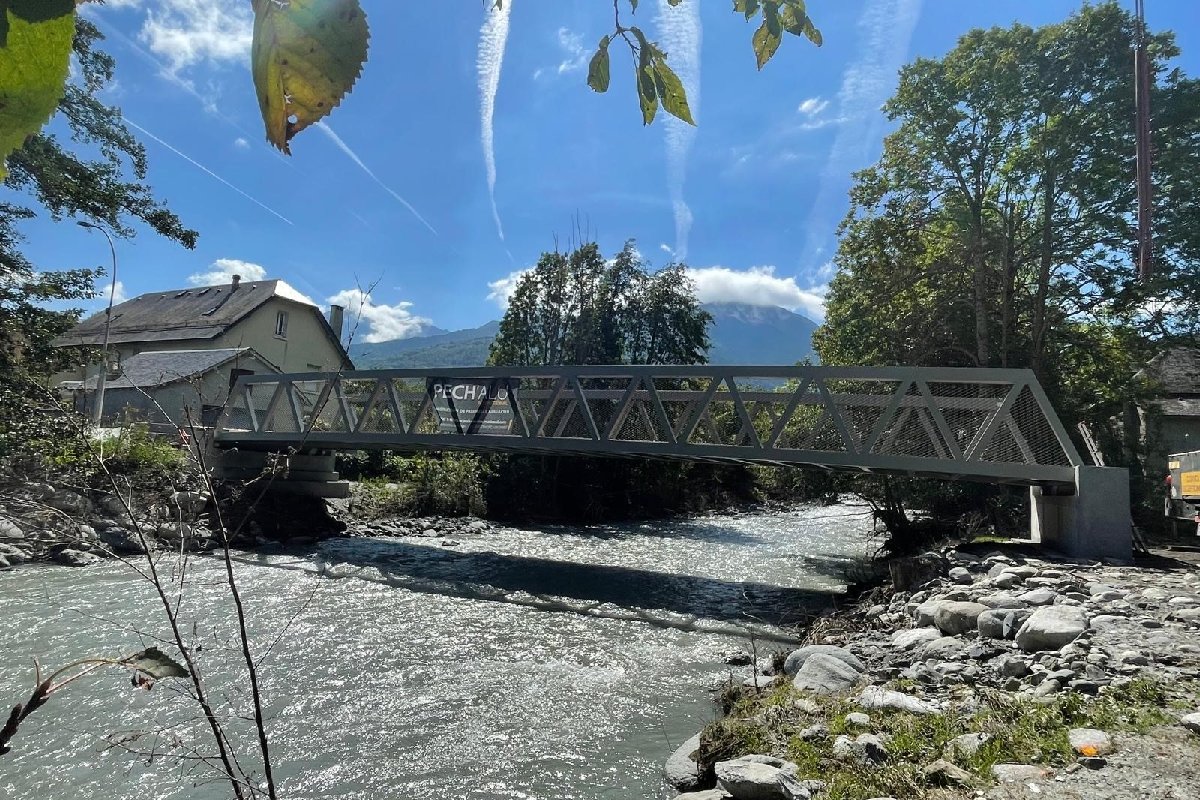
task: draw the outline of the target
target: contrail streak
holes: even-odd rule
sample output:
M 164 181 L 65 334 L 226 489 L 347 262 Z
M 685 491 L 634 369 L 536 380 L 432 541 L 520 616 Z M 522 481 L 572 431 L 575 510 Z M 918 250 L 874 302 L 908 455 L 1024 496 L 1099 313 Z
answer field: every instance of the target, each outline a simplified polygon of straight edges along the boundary
M 326 134 L 342 152 L 346 155 L 375 182 L 397 200 L 419 221 L 436 236 L 439 235 L 438 231 L 403 197 L 384 183 L 331 128 L 323 121 L 318 121 L 315 126 Z
M 201 170 L 276 217 L 290 225 L 295 225 L 292 221 L 247 193 L 222 177 L 136 123 L 128 117 L 124 117 L 124 121 L 158 143 Z
M 833 256 L 827 249 L 841 216 L 846 212 L 847 176 L 856 170 L 867 166 L 881 139 L 885 123 L 880 107 L 896 87 L 897 73 L 907 56 L 913 30 L 921 12 L 922 0 L 873 0 L 866 5 L 858 22 L 859 34 L 858 56 L 843 72 L 836 117 L 842 120 L 822 174 L 818 193 L 807 221 L 808 232 L 802 267 L 814 270 Z
M 671 6 L 668 0 L 659 0 L 659 11 L 656 20 L 661 42 L 669 57 L 668 62 L 683 82 L 694 121 L 699 121 L 701 87 L 700 83 L 700 52 L 702 44 L 702 27 L 698 0 L 686 0 L 678 6 Z M 675 220 L 675 259 L 680 260 L 686 258 L 693 215 L 684 198 L 687 162 L 696 128 L 666 114 L 665 125 L 665 138 L 667 157 L 667 182 Z
M 481 29 L 477 61 L 477 67 L 480 96 L 481 136 L 486 168 L 489 196 L 493 216 L 500 239 L 504 241 L 504 234 L 495 199 L 496 168 L 494 150 L 493 121 L 496 97 L 503 61 L 513 0 L 506 0 L 500 10 L 488 7 L 487 17 Z

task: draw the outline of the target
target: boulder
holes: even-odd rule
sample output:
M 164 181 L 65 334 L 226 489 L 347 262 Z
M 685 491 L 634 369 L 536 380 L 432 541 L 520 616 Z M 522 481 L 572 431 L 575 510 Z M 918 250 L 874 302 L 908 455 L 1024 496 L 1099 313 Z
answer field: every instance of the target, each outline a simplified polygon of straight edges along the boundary
M 820 693 L 829 693 L 842 691 L 851 687 L 861 678 L 862 672 L 841 659 L 826 653 L 815 653 L 804 660 L 803 664 L 793 681 L 794 688 Z
M 103 560 L 94 554 L 72 549 L 64 549 L 57 554 L 54 558 L 58 563 L 74 567 L 84 567 L 93 565 Z
M 1200 712 L 1188 714 L 1181 718 L 1181 725 L 1185 728 L 1193 733 L 1200 735 Z
M 24 540 L 26 536 L 25 532 L 11 519 L 4 517 L 0 517 L 0 540 Z
M 789 771 L 794 777 L 796 766 L 776 758 L 754 754 L 727 761 L 717 762 L 715 768 L 718 787 L 724 790 L 735 800 L 792 800 L 784 792 L 780 780 L 781 769 L 786 765 L 791 766 Z
M 981 613 L 977 620 L 977 631 L 981 636 L 993 639 L 1012 639 L 1020 627 L 1028 618 L 1033 613 L 1026 609 L 1009 609 L 989 609 Z
M 953 738 L 948 741 L 944 749 L 945 758 L 953 760 L 960 760 L 974 756 L 982 746 L 992 738 L 990 734 L 982 732 L 964 734 Z
M 952 660 L 959 657 L 966 648 L 966 644 L 963 640 L 953 636 L 944 636 L 922 646 L 917 652 L 918 657 L 926 659 L 933 658 L 945 660 Z
M 964 567 L 959 566 L 951 569 L 948 574 L 949 579 L 954 583 L 962 585 L 970 585 L 973 581 L 972 576 L 970 571 Z
M 1040 606 L 1049 605 L 1055 602 L 1057 594 L 1054 590 L 1047 588 L 1039 588 L 1023 593 L 1017 597 L 1024 603 L 1031 606 Z
M 169 502 L 172 507 L 178 509 L 186 519 L 194 517 L 203 511 L 209 502 L 209 497 L 203 493 L 188 491 L 176 491 L 171 495 Z
M 8 542 L 0 541 L 0 557 L 2 557 L 8 562 L 10 566 L 22 563 L 28 560 L 28 554 L 23 550 Z
M 81 515 L 87 513 L 91 507 L 90 501 L 82 495 L 67 489 L 58 489 L 50 497 L 46 498 L 44 502 L 51 507 L 72 515 Z
M 858 705 L 865 709 L 888 709 L 907 712 L 917 715 L 926 715 L 938 713 L 938 709 L 930 703 L 902 692 L 884 689 L 877 686 L 871 686 L 863 690 L 858 699 Z
M 999 783 L 1014 783 L 1041 780 L 1050 776 L 1052 771 L 1041 766 L 1020 764 L 997 764 L 992 767 L 992 775 Z
M 871 721 L 869 714 L 858 712 L 851 712 L 845 716 L 845 723 L 849 726 L 853 726 L 862 728 L 870 725 Z
M 1020 584 L 1023 579 L 1006 568 L 990 580 L 995 587 L 1002 589 L 1011 589 Z
M 729 800 L 732 796 L 723 790 L 717 788 L 694 792 L 690 792 L 677 795 L 673 800 Z
M 959 635 L 976 629 L 977 621 L 981 613 L 987 610 L 987 607 L 979 603 L 964 601 L 948 601 L 940 604 L 935 611 L 933 621 L 936 627 L 947 635 Z
M 965 770 L 943 759 L 939 759 L 925 767 L 922 771 L 926 781 L 932 784 L 942 786 L 955 786 L 964 787 L 969 786 L 974 782 L 971 774 Z
M 787 657 L 784 664 L 784 672 L 788 675 L 796 675 L 810 656 L 821 654 L 838 659 L 858 672 L 865 672 L 865 665 L 851 652 L 843 648 L 831 645 L 808 645 L 791 652 Z
M 700 769 L 694 757 L 700 747 L 702 736 L 698 733 L 681 745 L 667 760 L 664 767 L 665 778 L 668 784 L 680 791 L 686 791 L 700 787 Z
M 99 540 L 116 554 L 144 554 L 145 550 L 136 534 L 132 531 L 117 527 L 111 527 L 99 531 Z
M 832 751 L 835 758 L 846 760 L 854 760 L 867 765 L 883 763 L 887 758 L 888 753 L 881 737 L 874 734 L 864 733 L 853 739 L 846 735 L 838 735 L 833 744 Z
M 1108 734 L 1101 730 L 1089 728 L 1076 728 L 1068 731 L 1068 740 L 1077 755 L 1085 757 L 1095 757 L 1105 755 L 1113 751 L 1113 743 Z
M 922 628 L 904 629 L 894 632 L 891 637 L 891 643 L 900 650 L 907 651 L 941 638 L 942 634 L 939 630 L 933 627 L 924 627 Z
M 1034 652 L 1046 650 L 1057 650 L 1079 637 L 1088 628 L 1088 618 L 1082 608 L 1062 605 L 1052 605 L 1039 608 L 1033 612 L 1017 632 L 1015 637 L 1018 645 L 1024 652 Z

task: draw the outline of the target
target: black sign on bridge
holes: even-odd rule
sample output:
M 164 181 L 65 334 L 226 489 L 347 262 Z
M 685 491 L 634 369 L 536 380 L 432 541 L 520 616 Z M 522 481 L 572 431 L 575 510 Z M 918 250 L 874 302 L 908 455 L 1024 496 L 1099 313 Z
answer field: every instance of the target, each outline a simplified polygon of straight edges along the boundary
M 509 435 L 513 433 L 514 407 L 519 379 L 501 378 L 455 378 L 429 377 L 427 381 L 427 392 L 432 407 L 437 417 L 439 433 Z

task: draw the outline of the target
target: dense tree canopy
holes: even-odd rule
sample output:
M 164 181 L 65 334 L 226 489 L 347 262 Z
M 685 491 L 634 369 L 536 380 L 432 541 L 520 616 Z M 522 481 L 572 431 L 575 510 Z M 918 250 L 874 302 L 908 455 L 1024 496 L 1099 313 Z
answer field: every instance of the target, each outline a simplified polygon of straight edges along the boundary
M 91 298 L 97 270 L 83 269 L 55 272 L 40 271 L 21 251 L 20 221 L 35 217 L 39 208 L 55 220 L 80 219 L 104 226 L 117 237 L 132 237 L 134 221 L 142 222 L 156 232 L 191 249 L 198 233 L 185 227 L 176 215 L 156 199 L 145 182 L 147 167 L 145 151 L 122 120 L 119 109 L 103 104 L 97 96 L 113 79 L 114 59 L 96 47 L 102 36 L 92 23 L 80 18 L 73 37 L 77 72 L 58 104 L 58 113 L 70 135 L 67 142 L 50 130 L 33 134 L 8 159 L 9 173 L 4 181 L 5 197 L 0 203 L 0 368 L 6 372 L 21 366 L 42 373 L 54 367 L 49 341 L 78 318 L 75 312 L 48 310 L 45 302 Z
M 1200 84 L 1167 65 L 1179 53 L 1169 32 L 1151 37 L 1150 49 L 1156 67 L 1153 97 L 1157 195 L 1157 276 L 1151 283 L 1137 283 L 1134 262 L 1135 173 L 1131 54 L 1134 20 L 1114 2 L 1086 7 L 1059 25 L 970 31 L 943 59 L 919 59 L 902 70 L 898 89 L 885 110 L 900 126 L 886 139 L 881 160 L 855 177 L 851 212 L 843 223 L 825 324 L 814 341 L 824 363 L 1033 367 L 1067 413 L 1107 418 L 1120 399 L 1149 343 L 1196 335 L 1200 277 L 1200 195 L 1195 191 L 1200 154 L 1194 144 L 1200 134 Z
M 652 274 L 631 240 L 612 260 L 605 260 L 595 243 L 584 244 L 568 253 L 544 252 L 535 267 L 520 278 L 492 346 L 489 362 L 498 365 L 627 364 L 685 364 L 706 363 L 709 342 L 706 329 L 711 316 L 701 308 L 683 264 L 672 264 Z

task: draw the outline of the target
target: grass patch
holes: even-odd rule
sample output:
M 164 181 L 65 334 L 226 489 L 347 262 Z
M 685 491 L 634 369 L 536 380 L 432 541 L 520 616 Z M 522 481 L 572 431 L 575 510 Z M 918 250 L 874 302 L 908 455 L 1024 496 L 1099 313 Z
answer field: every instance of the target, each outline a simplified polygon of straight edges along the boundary
M 1143 732 L 1175 720 L 1168 709 L 1184 697 L 1194 698 L 1198 692 L 1195 682 L 1170 686 L 1151 678 L 1140 678 L 1110 687 L 1097 697 L 1068 691 L 1043 702 L 995 690 L 980 690 L 971 703 L 937 714 L 919 716 L 903 712 L 872 710 L 870 726 L 866 729 L 847 724 L 845 716 L 858 708 L 848 697 L 807 695 L 783 681 L 762 692 L 730 691 L 724 697 L 728 715 L 703 731 L 699 759 L 711 776 L 714 763 L 752 753 L 772 754 L 797 764 L 799 778 L 825 780 L 828 800 L 861 800 L 888 795 L 920 800 L 942 796 L 942 790 L 927 783 L 921 769 L 944 755 L 948 741 L 965 733 L 987 733 L 992 737 L 972 755 L 950 759 L 972 774 L 979 786 L 991 783 L 991 766 L 1000 763 L 1026 763 L 1062 768 L 1076 759 L 1067 737 L 1070 728 L 1087 727 L 1113 732 Z M 885 735 L 889 757 L 884 764 L 875 767 L 833 757 L 832 743 L 839 734 L 854 736 L 867 731 Z M 826 725 L 827 733 L 815 739 L 801 738 L 800 732 L 818 723 Z

